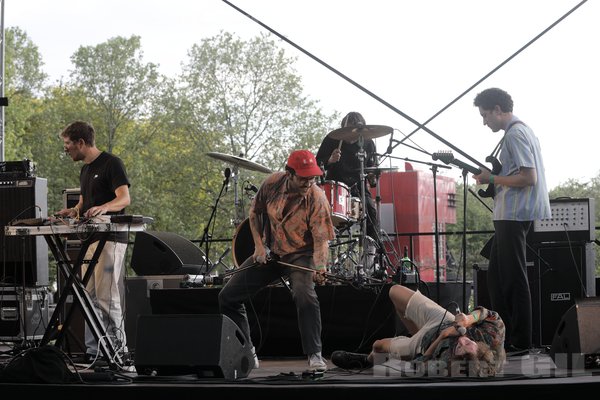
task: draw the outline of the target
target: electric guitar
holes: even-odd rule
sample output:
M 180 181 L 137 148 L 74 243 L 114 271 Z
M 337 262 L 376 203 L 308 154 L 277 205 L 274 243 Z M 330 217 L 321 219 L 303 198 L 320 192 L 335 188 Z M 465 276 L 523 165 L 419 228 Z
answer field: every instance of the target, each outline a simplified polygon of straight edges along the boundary
M 447 150 L 433 153 L 432 158 L 434 160 L 439 160 L 447 164 L 452 164 L 473 174 L 477 175 L 481 173 L 481 169 L 475 167 L 465 163 L 462 161 L 454 158 L 452 151 Z M 485 161 L 492 164 L 492 168 L 491 173 L 495 175 L 499 174 L 502 168 L 502 166 L 496 158 L 492 156 L 487 156 Z M 486 189 L 479 189 L 477 194 L 481 197 L 486 198 L 493 198 L 495 195 L 495 189 L 494 185 L 490 183 Z

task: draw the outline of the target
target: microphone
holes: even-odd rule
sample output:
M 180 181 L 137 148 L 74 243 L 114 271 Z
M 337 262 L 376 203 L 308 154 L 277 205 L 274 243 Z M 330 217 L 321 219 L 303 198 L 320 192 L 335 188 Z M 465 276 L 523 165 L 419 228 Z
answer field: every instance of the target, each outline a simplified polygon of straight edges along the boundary
M 229 191 L 228 190 L 229 181 L 231 174 L 231 169 L 227 167 L 224 172 L 225 179 L 224 183 L 225 187 L 225 192 Z
M 256 193 L 258 192 L 258 188 L 254 185 L 252 184 L 248 184 L 244 189 L 249 192 L 251 191 L 252 192 Z
M 464 336 L 465 335 L 467 331 L 465 327 L 457 324 L 454 324 L 454 326 L 456 330 L 459 334 L 460 336 Z M 460 307 L 454 302 L 453 302 L 456 306 L 456 311 L 454 314 L 456 315 L 460 313 L 461 313 Z

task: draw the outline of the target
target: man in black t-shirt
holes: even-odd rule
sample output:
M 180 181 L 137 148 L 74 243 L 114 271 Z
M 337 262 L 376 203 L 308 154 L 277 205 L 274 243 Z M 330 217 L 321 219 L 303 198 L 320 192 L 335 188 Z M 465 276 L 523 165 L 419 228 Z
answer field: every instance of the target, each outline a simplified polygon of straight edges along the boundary
M 64 145 L 64 151 L 75 161 L 84 161 L 80 174 L 80 194 L 78 203 L 74 207 L 60 210 L 57 214 L 64 217 L 80 218 L 92 218 L 107 214 L 123 214 L 125 207 L 130 204 L 129 183 L 125 167 L 121 159 L 109 153 L 101 151 L 95 146 L 95 130 L 89 123 L 76 121 L 66 127 L 61 134 Z M 111 233 L 108 238 L 86 287 L 106 330 L 106 334 L 111 338 L 116 351 L 127 352 L 126 341 L 121 303 L 124 274 L 123 266 L 128 239 L 127 232 Z M 86 323 L 85 334 L 86 360 L 94 360 L 98 354 L 98 343 Z M 91 259 L 98 245 L 98 237 L 93 235 L 85 239 L 91 243 L 84 259 Z M 88 265 L 84 263 L 82 267 L 82 276 L 84 276 Z

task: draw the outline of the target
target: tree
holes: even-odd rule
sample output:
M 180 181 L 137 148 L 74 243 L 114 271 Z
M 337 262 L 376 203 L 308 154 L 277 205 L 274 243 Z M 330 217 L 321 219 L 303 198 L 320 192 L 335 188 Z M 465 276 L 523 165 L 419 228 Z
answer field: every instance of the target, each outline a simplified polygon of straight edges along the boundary
M 24 31 L 17 27 L 10 27 L 5 32 L 5 92 L 13 94 L 19 93 L 31 97 L 40 93 L 43 88 L 47 76 L 42 69 L 44 63 L 37 47 L 31 40 Z
M 116 37 L 98 45 L 80 47 L 71 58 L 75 68 L 71 75 L 72 85 L 78 87 L 104 111 L 103 124 L 107 137 L 106 143 L 107 151 L 112 152 L 117 140 L 117 130 L 121 124 L 139 118 L 148 118 L 152 103 L 161 92 L 161 78 L 157 71 L 157 65 L 143 62 L 143 54 L 139 35 L 130 38 Z
M 186 119 L 191 122 L 190 133 L 199 140 L 208 136 L 221 139 L 216 143 L 209 143 L 225 152 L 259 162 L 274 169 L 280 169 L 290 150 L 301 147 L 316 150 L 326 132 L 324 128 L 332 125 L 338 114 L 326 116 L 317 107 L 317 102 L 308 99 L 302 95 L 301 79 L 292 68 L 294 59 L 286 57 L 283 51 L 264 35 L 245 42 L 226 32 L 205 40 L 199 45 L 194 45 L 188 54 L 189 58 L 181 77 L 182 92 L 181 110 L 190 116 Z
M 467 229 L 466 244 L 466 271 L 469 276 L 475 263 L 480 264 L 487 264 L 487 260 L 479 254 L 493 234 L 485 233 L 481 232 L 493 231 L 492 215 L 488 207 L 492 207 L 491 199 L 482 199 L 483 203 L 478 200 L 471 192 L 476 193 L 478 188 L 476 185 L 470 185 L 467 189 L 468 196 L 467 200 L 466 231 Z M 463 253 L 463 222 L 465 218 L 463 211 L 464 207 L 464 186 L 462 182 L 457 182 L 456 193 L 456 200 L 457 220 L 456 224 L 449 224 L 446 229 L 454 234 L 449 235 L 447 240 L 449 249 L 458 264 L 462 267 Z
M 43 62 L 37 46 L 30 39 L 24 31 L 17 27 L 10 27 L 5 32 L 5 94 L 9 99 L 9 106 L 5 111 L 5 159 L 9 160 L 32 159 L 32 148 L 26 137 L 30 118 L 35 115 L 40 104 L 36 97 L 41 93 L 47 75 L 42 71 Z

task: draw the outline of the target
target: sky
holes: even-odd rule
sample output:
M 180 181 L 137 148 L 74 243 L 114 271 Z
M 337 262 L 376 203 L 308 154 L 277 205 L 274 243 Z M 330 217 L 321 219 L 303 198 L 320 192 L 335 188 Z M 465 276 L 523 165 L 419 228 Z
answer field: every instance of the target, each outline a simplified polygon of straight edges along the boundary
M 450 150 L 456 158 L 474 165 L 463 153 L 483 164 L 500 139 L 502 132 L 494 133 L 484 126 L 473 101 L 476 94 L 489 87 L 499 87 L 509 92 L 514 100 L 514 113 L 532 128 L 540 140 L 548 184 L 552 188 L 573 178 L 584 184 L 600 172 L 597 154 L 599 129 L 597 122 L 600 87 L 600 1 L 589 0 L 520 53 L 514 54 L 578 4 L 577 0 L 230 0 L 238 7 L 321 61 L 377 96 L 379 101 L 220 0 L 53 0 L 4 0 L 4 22 L 6 27 L 19 26 L 39 48 L 50 83 L 68 77 L 72 66 L 69 58 L 81 46 L 94 46 L 116 36 L 140 35 L 145 61 L 159 64 L 160 72 L 173 78 L 178 75 L 192 45 L 226 30 L 247 41 L 265 32 L 291 57 L 296 58 L 295 69 L 301 77 L 306 96 L 315 101 L 327 112 L 359 111 L 369 124 L 393 127 L 395 140 L 414 131 L 417 127 L 411 120 L 423 123 L 452 102 L 454 103 L 426 125 L 433 134 L 420 130 L 411 136 L 411 146 L 418 146 L 428 153 Z M 398 165 L 403 170 L 405 161 L 410 160 L 414 169 L 429 170 L 432 157 L 397 143 L 383 166 Z M 390 135 L 376 139 L 379 154 L 387 151 Z M 461 170 L 440 168 L 438 174 L 461 179 Z M 473 85 L 514 55 L 512 59 L 472 89 Z M 324 129 L 323 136 L 340 126 Z

